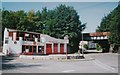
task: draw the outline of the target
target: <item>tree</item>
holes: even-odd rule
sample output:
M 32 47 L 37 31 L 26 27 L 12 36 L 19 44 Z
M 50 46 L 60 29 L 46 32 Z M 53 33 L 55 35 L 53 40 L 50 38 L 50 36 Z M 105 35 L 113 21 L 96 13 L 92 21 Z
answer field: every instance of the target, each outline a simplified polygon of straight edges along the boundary
M 4 10 L 2 11 L 3 15 L 2 17 L 3 19 L 2 18 L 3 30 L 6 26 L 8 28 L 21 30 L 26 31 L 30 31 L 42 33 L 47 34 L 53 37 L 63 39 L 67 34 L 69 37 L 69 41 L 70 41 L 69 45 L 70 49 L 70 52 L 74 52 L 78 50 L 79 43 L 81 39 L 81 30 L 82 32 L 85 28 L 85 25 L 87 24 L 82 24 L 80 20 L 79 21 L 79 16 L 75 9 L 73 7 L 64 5 L 59 5 L 59 6 L 52 10 L 48 10 L 46 7 L 41 10 L 43 11 L 39 11 L 35 12 L 34 10 L 30 10 L 29 12 L 24 12 L 23 10 L 17 11 L 12 11 Z
M 63 40 L 64 36 L 68 35 L 69 37 L 69 43 L 70 41 L 69 46 L 71 50 L 70 51 L 70 52 L 74 52 L 78 50 L 79 42 L 81 39 L 81 31 L 85 29 L 85 25 L 87 24 L 82 24 L 80 20 L 79 21 L 79 16 L 74 8 L 69 6 L 63 5 L 59 5 L 61 6 L 55 7 L 57 8 L 52 11 L 47 12 L 49 13 L 48 15 L 50 16 L 49 19 L 47 17 L 48 21 L 47 19 L 46 24 L 47 26 L 49 31 L 49 35 L 50 35 L 57 38 L 62 38 Z M 52 14 L 53 13 L 55 14 Z
M 11 11 L 3 10 L 2 15 L 2 20 L 3 30 L 5 26 L 6 27 L 16 29 L 16 26 L 19 20 L 17 19 L 19 19 L 15 14 L 15 12 Z
M 120 5 L 118 5 L 115 9 L 102 19 L 101 23 L 97 30 L 98 31 L 105 32 L 106 31 L 110 32 L 110 35 L 108 41 L 109 39 L 110 44 L 114 44 L 115 48 L 114 46 L 115 49 L 113 50 L 118 51 L 118 47 L 120 47 L 120 32 L 119 34 L 120 30 L 120 20 L 119 22 L 120 16 Z
M 100 26 L 97 27 L 99 28 L 95 30 L 98 32 L 106 32 L 110 31 L 110 22 L 109 22 L 111 19 L 111 14 L 109 14 L 103 18 L 101 22 Z
M 0 8 L 0 48 L 2 45 L 2 10 Z
M 116 7 L 113 11 L 111 17 L 112 15 L 112 18 L 110 22 L 111 23 L 110 26 L 110 34 L 111 32 L 109 39 L 110 43 L 113 44 L 114 44 L 115 48 L 114 50 L 115 52 L 119 50 L 118 49 L 120 46 L 120 20 L 119 22 L 120 18 L 120 5 L 117 6 L 119 7 Z

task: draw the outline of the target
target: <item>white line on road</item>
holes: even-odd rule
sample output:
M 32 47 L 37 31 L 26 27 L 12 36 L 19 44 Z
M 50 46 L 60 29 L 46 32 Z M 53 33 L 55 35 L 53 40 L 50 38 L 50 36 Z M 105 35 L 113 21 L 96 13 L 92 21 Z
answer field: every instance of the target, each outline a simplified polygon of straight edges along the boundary
M 116 69 L 109 66 L 103 63 L 98 60 L 94 60 L 93 62 L 100 67 L 105 69 L 114 73 L 116 72 Z
M 76 70 L 66 70 L 64 71 L 61 72 L 67 73 L 75 71 Z

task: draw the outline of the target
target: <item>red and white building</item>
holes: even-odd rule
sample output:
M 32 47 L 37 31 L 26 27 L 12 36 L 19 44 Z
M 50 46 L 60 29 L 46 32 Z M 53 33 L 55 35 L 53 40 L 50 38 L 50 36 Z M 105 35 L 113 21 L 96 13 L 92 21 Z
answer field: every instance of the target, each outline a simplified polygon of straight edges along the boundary
M 4 39 L 3 48 L 3 52 L 5 55 L 10 54 L 16 54 L 18 55 L 23 54 L 27 54 L 31 55 L 36 54 L 62 54 L 66 53 L 68 48 L 67 43 L 68 45 L 69 41 L 67 38 L 63 39 L 57 39 L 52 37 L 48 35 L 38 33 L 34 32 L 30 32 L 24 31 L 16 30 L 5 28 L 4 33 Z

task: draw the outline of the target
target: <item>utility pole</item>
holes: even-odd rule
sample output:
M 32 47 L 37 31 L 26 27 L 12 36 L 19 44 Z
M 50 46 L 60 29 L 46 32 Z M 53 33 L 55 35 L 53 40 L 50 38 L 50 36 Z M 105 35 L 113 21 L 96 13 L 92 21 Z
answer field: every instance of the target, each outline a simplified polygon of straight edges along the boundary
M 82 48 L 81 46 L 82 50 L 82 56 L 84 57 L 83 45 L 83 32 L 82 34 Z

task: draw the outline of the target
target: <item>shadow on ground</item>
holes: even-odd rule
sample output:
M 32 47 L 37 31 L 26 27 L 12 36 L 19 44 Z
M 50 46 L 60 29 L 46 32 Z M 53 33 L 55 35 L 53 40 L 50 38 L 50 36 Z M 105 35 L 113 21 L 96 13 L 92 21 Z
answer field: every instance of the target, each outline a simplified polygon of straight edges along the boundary
M 11 61 L 16 59 L 16 57 L 3 56 L 2 59 L 2 70 L 8 70 L 20 68 L 30 67 L 28 68 L 36 66 L 42 66 L 39 64 L 33 64 L 35 65 L 31 64 L 26 64 L 14 62 Z
M 84 54 L 88 54 L 99 53 L 103 53 L 101 52 L 84 52 Z

